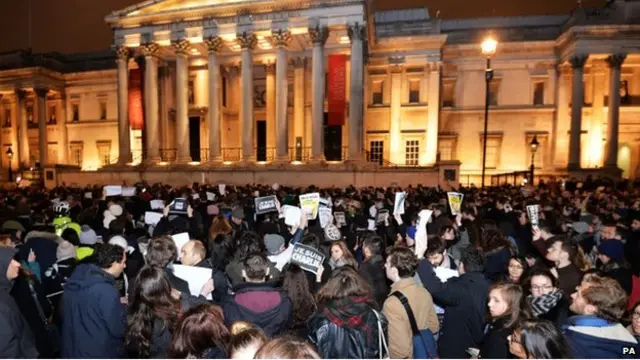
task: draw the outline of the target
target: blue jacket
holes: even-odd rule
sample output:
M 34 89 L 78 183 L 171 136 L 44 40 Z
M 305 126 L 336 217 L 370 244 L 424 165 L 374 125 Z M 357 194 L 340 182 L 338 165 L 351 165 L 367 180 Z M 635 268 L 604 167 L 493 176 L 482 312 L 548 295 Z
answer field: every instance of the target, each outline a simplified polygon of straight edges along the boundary
M 92 264 L 80 264 L 75 270 L 66 284 L 63 296 L 63 316 L 61 354 L 61 358 L 119 358 L 123 353 L 123 345 L 125 322 L 125 308 L 120 301 L 120 295 L 115 286 L 115 279 L 97 266 Z
M 594 316 L 574 316 L 569 318 L 567 324 L 563 328 L 565 337 L 569 346 L 570 353 L 573 358 L 636 358 L 639 350 L 637 340 L 619 323 L 613 323 Z M 623 354 L 623 349 L 627 349 L 627 353 Z M 630 351 L 631 347 L 635 350 Z

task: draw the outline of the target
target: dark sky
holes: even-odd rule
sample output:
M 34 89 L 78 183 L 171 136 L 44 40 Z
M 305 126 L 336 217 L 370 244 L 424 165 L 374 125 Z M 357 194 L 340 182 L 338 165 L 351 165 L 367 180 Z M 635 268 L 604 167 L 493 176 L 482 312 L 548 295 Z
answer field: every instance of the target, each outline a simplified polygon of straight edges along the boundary
M 140 2 L 140 0 L 0 0 L 3 2 L 0 14 L 0 52 L 29 47 L 29 1 L 31 1 L 31 46 L 34 52 L 43 52 L 56 51 L 66 53 L 105 50 L 112 44 L 112 30 L 104 23 L 104 17 L 112 11 Z M 577 6 L 577 0 L 394 0 L 374 0 L 374 8 L 380 10 L 385 9 L 417 7 L 427 6 L 433 17 L 439 9 L 442 19 L 458 18 L 469 18 L 491 16 L 567 14 Z M 583 7 L 599 7 L 607 0 L 582 0 Z

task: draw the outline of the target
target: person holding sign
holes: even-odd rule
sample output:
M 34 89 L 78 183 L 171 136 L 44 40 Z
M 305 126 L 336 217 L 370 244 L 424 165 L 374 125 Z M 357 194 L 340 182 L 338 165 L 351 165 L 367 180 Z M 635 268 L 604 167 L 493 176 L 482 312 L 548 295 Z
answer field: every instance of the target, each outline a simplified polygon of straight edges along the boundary
M 253 253 L 248 255 L 244 261 L 242 275 L 247 282 L 237 287 L 235 294 L 223 301 L 222 306 L 226 324 L 229 325 L 236 321 L 247 321 L 262 329 L 268 337 L 277 336 L 287 331 L 292 317 L 292 302 L 288 296 L 272 283 L 267 283 L 266 279 L 269 274 L 269 261 L 263 253 Z
M 169 266 L 178 258 L 178 249 L 173 239 L 167 236 L 162 236 L 152 239 L 149 243 L 146 256 L 146 263 L 150 266 L 155 266 L 164 270 L 171 285 L 171 287 L 182 293 L 190 294 L 188 282 L 175 276 Z M 129 296 L 132 296 L 132 291 L 136 284 L 130 284 L 129 289 Z

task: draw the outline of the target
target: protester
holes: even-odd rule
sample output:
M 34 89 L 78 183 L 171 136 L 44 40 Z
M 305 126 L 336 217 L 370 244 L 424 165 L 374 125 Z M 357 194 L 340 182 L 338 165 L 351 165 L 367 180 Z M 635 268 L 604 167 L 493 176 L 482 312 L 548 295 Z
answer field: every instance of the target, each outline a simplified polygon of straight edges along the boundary
M 563 336 L 556 326 L 551 322 L 544 320 L 534 321 L 536 320 L 523 320 L 518 325 L 516 329 L 508 338 L 510 353 L 514 356 L 521 359 L 570 359 L 568 346 Z
M 298 338 L 291 336 L 283 336 L 271 340 L 265 343 L 255 355 L 254 359 L 320 359 L 322 358 L 311 344 Z
M 225 268 L 226 275 L 229 277 L 232 286 L 237 286 L 245 282 L 244 273 L 244 262 L 249 255 L 255 253 L 267 254 L 266 246 L 263 239 L 255 232 L 251 231 L 245 231 L 240 235 L 238 242 L 238 246 L 234 257 Z M 269 281 L 274 281 L 280 279 L 280 272 L 275 265 L 269 261 L 267 261 L 267 266 L 269 270 L 267 274 Z
M 182 317 L 176 326 L 171 344 L 168 351 L 168 357 L 178 359 L 192 358 L 203 359 L 223 359 L 227 358 L 227 350 L 230 340 L 230 334 L 225 324 L 222 312 L 220 308 L 214 305 L 208 304 L 200 304 L 183 313 Z
M 290 332 L 303 339 L 308 338 L 308 331 L 306 325 L 307 320 L 316 310 L 316 303 L 312 293 L 311 293 L 305 273 L 300 266 L 293 264 L 287 264 L 284 268 L 282 273 L 283 279 L 282 289 L 292 301 L 292 322 L 290 328 Z M 321 266 L 317 278 L 322 278 L 323 269 Z
M 626 267 L 624 256 L 624 245 L 622 241 L 617 239 L 609 239 L 601 242 L 597 249 L 599 253 L 598 258 L 601 263 L 599 270 L 605 275 L 614 279 L 618 282 L 628 295 L 630 295 L 632 290 L 632 275 L 631 270 Z
M 381 308 L 389 292 L 389 288 L 387 284 L 387 280 L 385 274 L 385 264 L 381 254 L 382 251 L 383 241 L 379 236 L 375 235 L 366 238 L 363 243 L 363 248 L 365 259 L 363 263 L 361 263 L 358 269 L 358 274 L 368 283 L 370 288 L 373 289 L 373 296 L 378 306 L 377 309 Z
M 549 270 L 541 268 L 533 268 L 529 275 L 529 286 L 531 294 L 527 296 L 527 301 L 532 312 L 536 318 L 548 320 L 560 327 L 564 325 L 568 316 L 569 310 L 569 296 L 558 288 L 558 281 Z
M 431 295 L 422 285 L 417 283 L 413 277 L 418 266 L 417 258 L 411 250 L 404 248 L 394 248 L 388 255 L 385 266 L 387 278 L 393 282 L 391 293 L 384 303 L 382 311 L 388 321 L 389 352 L 390 358 L 413 358 L 413 333 L 409 318 L 403 302 L 396 294 L 398 294 L 406 299 L 419 330 L 428 329 L 433 334 L 438 334 L 439 324 Z M 430 336 L 429 341 L 434 339 Z M 433 352 L 432 357 L 437 355 Z M 436 347 L 434 342 L 433 349 Z
M 551 271 L 558 280 L 558 287 L 567 295 L 572 294 L 580 283 L 584 272 L 590 268 L 587 260 L 578 244 L 571 240 L 566 238 L 554 237 L 551 245 L 548 249 L 546 257 L 549 261 L 553 262 L 555 266 Z
M 630 324 L 627 328 L 627 329 L 636 339 L 636 340 L 640 342 L 640 303 L 636 303 L 632 308 L 630 311 Z
M 246 282 L 234 288 L 235 294 L 223 301 L 222 306 L 226 323 L 230 324 L 236 321 L 247 321 L 261 328 L 267 336 L 274 336 L 286 332 L 289 328 L 292 317 L 292 303 L 290 298 L 279 288 L 273 283 L 268 283 L 266 280 L 270 270 L 268 260 L 263 253 L 250 253 L 243 262 L 242 275 Z
M 569 346 L 570 354 L 575 358 L 618 358 L 622 356 L 622 348 L 633 349 L 637 353 L 640 349 L 636 348 L 638 343 L 632 334 L 628 332 L 620 322 L 625 312 L 626 304 L 626 294 L 617 281 L 607 277 L 602 277 L 595 275 L 590 275 L 584 279 L 572 296 L 572 302 L 570 309 L 577 315 L 568 319 L 564 334 Z
M 386 355 L 379 345 L 378 336 L 386 336 L 387 323 L 383 316 L 375 311 L 376 304 L 369 286 L 351 266 L 345 266 L 336 270 L 330 279 L 320 290 L 317 295 L 318 310 L 308 321 L 311 342 L 315 344 L 323 358 L 337 359 L 346 358 L 366 358 L 371 359 Z M 383 328 L 384 334 L 380 334 L 379 328 Z
M 431 264 L 435 267 L 442 267 L 448 269 L 457 271 L 458 267 L 458 263 L 454 259 L 448 252 L 445 243 L 440 239 L 433 239 L 429 241 L 425 256 Z
M 160 236 L 151 240 L 147 249 L 146 260 L 147 265 L 160 268 L 165 272 L 169 280 L 171 287 L 182 293 L 190 293 L 188 282 L 174 275 L 171 266 L 178 256 L 178 250 L 173 239 L 167 236 Z M 129 295 L 132 296 L 131 291 L 135 285 L 129 284 Z
M 502 281 L 508 283 L 517 284 L 521 284 L 522 280 L 526 277 L 529 266 L 525 258 L 518 256 L 512 256 L 509 260 L 507 264 L 506 272 L 502 276 Z
M 180 260 L 183 265 L 193 266 L 200 267 L 211 268 L 211 264 L 210 260 L 206 258 L 207 253 L 205 248 L 201 241 L 195 240 L 191 240 L 182 247 L 180 255 Z
M 441 358 L 468 358 L 467 348 L 478 348 L 483 335 L 488 291 L 490 285 L 484 275 L 484 261 L 482 253 L 477 248 L 470 248 L 462 252 L 461 262 L 458 268 L 460 276 L 452 278 L 444 283 L 437 277 L 431 264 L 425 258 L 419 262 L 418 273 L 422 282 L 434 299 L 435 303 L 445 308 L 442 333 L 438 340 L 439 354 Z
M 497 284 L 490 287 L 488 304 L 489 312 L 489 321 L 479 348 L 479 354 L 480 358 L 486 358 L 503 359 L 508 357 L 509 353 L 509 346 L 507 338 L 513 331 L 518 321 L 524 318 L 523 311 L 521 307 L 523 296 L 522 288 L 518 285 L 514 284 Z
M 18 278 L 20 269 L 20 263 L 13 259 L 16 252 L 13 248 L 7 247 L 0 247 L 0 357 L 5 358 L 37 358 L 39 354 L 37 350 L 33 334 L 14 299 L 10 294 L 11 289 L 16 278 Z
M 246 322 L 236 322 L 230 326 L 231 337 L 229 347 L 229 359 L 253 359 L 258 350 L 267 342 L 267 338 L 262 330 Z
M 61 354 L 62 358 L 117 358 L 124 354 L 123 344 L 125 323 L 125 309 L 115 285 L 115 279 L 121 275 L 126 266 L 126 256 L 123 249 L 114 245 L 104 245 L 100 244 L 95 247 L 95 251 L 92 256 L 95 263 L 80 264 L 69 279 L 65 287 L 63 298 L 63 312 Z
M 345 242 L 343 241 L 336 241 L 331 244 L 330 251 L 331 256 L 329 262 L 332 270 L 339 268 L 346 265 L 352 266 L 353 268 L 357 268 L 357 264 L 353 255 L 349 250 Z

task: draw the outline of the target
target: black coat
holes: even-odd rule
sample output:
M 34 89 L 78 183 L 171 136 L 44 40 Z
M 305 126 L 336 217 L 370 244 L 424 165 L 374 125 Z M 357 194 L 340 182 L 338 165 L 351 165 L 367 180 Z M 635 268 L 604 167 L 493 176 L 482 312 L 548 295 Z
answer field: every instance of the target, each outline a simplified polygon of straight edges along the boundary
M 389 293 L 389 287 L 387 283 L 384 260 L 380 255 L 377 255 L 368 260 L 366 260 L 360 264 L 358 271 L 359 274 L 371 287 L 373 291 L 373 296 L 379 306 L 378 309 L 381 309 L 382 305 L 386 299 Z
M 507 338 L 512 333 L 513 329 L 505 327 L 505 324 L 507 319 L 501 318 L 487 325 L 485 333 L 479 348 L 480 350 L 480 358 L 495 359 L 504 359 L 510 357 L 509 346 Z
M 484 334 L 485 320 L 487 305 L 488 291 L 490 284 L 483 274 L 479 272 L 464 273 L 459 277 L 449 279 L 446 283 L 442 283 L 436 276 L 432 265 L 424 258 L 419 264 L 418 273 L 423 284 L 431 294 L 435 303 L 444 308 L 445 312 L 441 334 L 438 343 L 439 354 L 441 358 L 469 358 L 466 349 L 470 347 L 478 348 Z
M 8 266 L 12 259 L 14 254 L 14 249 L 0 247 L 0 358 L 37 358 L 39 354 L 36 348 L 33 335 L 19 308 L 14 299 L 10 294 L 12 286 L 12 281 L 8 280 L 6 276 Z
M 546 313 L 538 315 L 538 319 L 542 319 L 547 320 L 553 322 L 560 330 L 564 324 L 565 325 L 567 320 L 569 316 L 569 309 L 570 303 L 569 298 L 564 292 L 562 297 L 555 306 Z
M 165 268 L 165 272 L 168 278 L 171 287 L 177 290 L 182 293 L 190 294 L 190 291 L 188 282 L 174 275 L 173 271 Z M 133 295 L 133 290 L 135 286 L 135 282 L 130 279 L 129 284 L 128 294 L 131 298 Z

